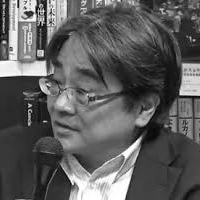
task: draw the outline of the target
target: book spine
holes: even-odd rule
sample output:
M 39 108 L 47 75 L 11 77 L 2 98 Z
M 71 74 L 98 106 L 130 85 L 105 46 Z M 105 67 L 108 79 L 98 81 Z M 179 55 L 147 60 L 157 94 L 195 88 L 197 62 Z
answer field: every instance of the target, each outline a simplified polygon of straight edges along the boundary
M 23 126 L 28 127 L 32 126 L 34 124 L 38 123 L 39 119 L 38 118 L 39 114 L 38 97 L 38 93 L 33 92 L 29 91 L 24 91 L 23 94 Z
M 57 0 L 59 1 L 56 1 L 56 28 L 57 30 L 60 25 L 61 23 L 61 12 L 60 14 L 61 10 L 61 0 Z
M 67 0 L 59 0 L 56 5 L 57 11 L 56 10 L 57 14 L 57 17 L 56 15 L 57 19 L 57 24 L 56 22 L 57 26 L 57 30 L 62 23 L 67 17 L 67 9 L 68 3 L 67 5 Z
M 56 28 L 57 17 L 55 16 L 57 16 L 56 7 L 56 0 L 47 0 L 47 42 L 48 44 Z
M 191 139 L 194 140 L 194 136 L 193 131 L 194 127 L 193 126 L 193 101 L 192 97 L 179 97 L 178 100 L 178 131 L 182 133 Z
M 8 53 L 9 45 L 9 1 L 7 0 L 1 0 L 0 3 L 1 14 L 0 23 L 1 24 L 0 29 L 1 27 L 0 34 L 0 60 L 8 60 L 9 56 L 8 57 L 9 51 Z
M 178 120 L 179 126 L 179 132 L 180 132 L 185 135 L 189 138 L 193 140 L 194 140 L 193 131 L 193 119 L 189 118 L 180 118 L 178 119 L 179 121 Z
M 173 103 L 169 111 L 169 115 L 168 117 L 167 124 L 166 124 L 169 129 L 174 132 L 177 132 L 178 130 L 178 100 L 176 99 Z
M 61 2 L 60 7 L 61 5 L 60 14 L 61 22 L 65 20 L 66 19 L 68 15 L 67 11 L 68 5 L 68 0 L 61 0 Z
M 193 98 L 194 100 L 194 118 L 200 118 L 200 97 L 195 97 Z
M 95 4 L 95 0 L 68 0 L 67 5 L 67 17 L 69 18 L 78 16 L 85 13 L 86 12 L 92 8 L 94 8 Z
M 200 118 L 195 118 L 194 121 L 194 141 L 199 144 L 200 144 Z
M 39 117 L 38 119 L 39 123 L 45 123 L 50 122 L 50 117 L 48 112 L 47 107 L 46 97 L 39 97 L 38 102 L 39 114 L 38 118 Z
M 84 14 L 85 13 L 92 8 L 93 5 L 92 0 L 81 0 L 80 7 L 80 14 Z
M 178 117 L 176 116 L 169 116 L 167 123 L 167 128 L 168 128 L 172 131 L 176 133 L 177 131 L 178 133 Z
M 19 10 L 18 4 L 18 0 L 10 0 L 9 9 L 9 60 L 17 60 L 18 58 L 18 8 Z
M 105 5 L 107 5 L 118 2 L 121 2 L 122 0 L 105 0 Z M 130 3 L 134 3 L 134 1 L 129 1 Z M 123 0 L 124 1 L 126 0 Z
M 200 97 L 193 97 L 194 103 L 194 141 L 198 143 L 199 145 L 200 143 Z
M 102 7 L 105 6 L 105 0 L 94 0 L 94 8 Z
M 47 9 L 47 1 L 45 0 L 37 0 L 37 7 L 36 11 L 37 19 L 37 33 L 36 50 L 36 59 L 39 60 L 44 60 L 45 58 L 45 53 L 47 42 L 47 17 L 46 13 Z
M 80 4 L 81 4 L 80 0 L 68 0 L 68 9 L 67 7 L 68 18 L 75 17 L 80 15 Z
M 59 28 L 59 27 L 66 18 L 67 20 L 68 13 L 67 15 L 68 0 L 60 0 L 59 3 L 58 5 L 57 3 L 57 8 L 59 5 L 59 9 L 58 7 L 57 11 L 59 14 L 57 16 L 57 28 Z
M 36 60 L 36 4 L 37 4 L 36 0 L 28 0 L 30 1 L 24 0 L 19 0 L 19 19 L 18 24 L 19 28 L 18 35 L 18 60 L 22 61 L 23 62 L 32 62 Z
M 178 99 L 175 99 L 175 100 L 172 105 L 169 111 L 169 116 L 177 116 L 178 114 Z

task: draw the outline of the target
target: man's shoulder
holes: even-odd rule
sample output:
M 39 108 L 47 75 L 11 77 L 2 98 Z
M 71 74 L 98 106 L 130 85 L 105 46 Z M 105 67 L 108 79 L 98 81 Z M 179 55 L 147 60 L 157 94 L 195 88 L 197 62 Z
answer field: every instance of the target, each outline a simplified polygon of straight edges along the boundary
M 200 169 L 200 145 L 196 143 L 192 140 L 190 139 L 186 136 L 180 133 L 176 133 L 172 132 L 168 129 L 164 128 L 161 128 L 157 134 L 157 137 L 153 139 L 144 141 L 143 146 L 143 153 L 161 162 L 168 164 L 170 163 L 181 167 L 186 166 L 192 165 L 195 163 Z
M 166 135 L 171 146 L 173 150 L 174 151 L 175 151 L 177 155 L 176 160 L 175 160 L 177 164 L 185 163 L 185 166 L 192 164 L 192 165 L 195 164 L 195 165 L 200 167 L 200 145 L 195 142 L 191 139 L 181 133 L 175 133 L 168 130 L 165 130 L 161 133 L 165 135 Z

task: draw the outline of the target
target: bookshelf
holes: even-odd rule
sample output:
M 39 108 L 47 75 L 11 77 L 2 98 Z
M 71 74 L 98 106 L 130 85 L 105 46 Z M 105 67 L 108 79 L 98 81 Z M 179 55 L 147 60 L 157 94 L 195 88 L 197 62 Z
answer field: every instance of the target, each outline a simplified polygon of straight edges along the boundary
M 6 77 L 23 76 L 46 76 L 47 74 L 46 68 L 45 65 L 45 61 L 38 61 L 26 63 L 27 62 L 13 61 L 8 60 L 4 61 L 0 61 L 0 77 Z

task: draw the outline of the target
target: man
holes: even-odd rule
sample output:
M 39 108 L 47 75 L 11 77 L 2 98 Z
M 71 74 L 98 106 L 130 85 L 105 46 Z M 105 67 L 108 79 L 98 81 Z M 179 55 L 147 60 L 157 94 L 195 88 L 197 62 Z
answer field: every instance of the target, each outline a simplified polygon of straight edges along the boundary
M 176 41 L 170 32 L 154 17 L 142 8 L 124 3 L 114 5 L 92 10 L 81 16 L 65 21 L 52 38 L 47 50 L 47 65 L 48 69 L 54 68 L 54 73 L 48 77 L 40 79 L 41 90 L 48 95 L 47 102 L 54 135 L 61 143 L 64 149 L 64 156 L 60 168 L 55 175 L 50 185 L 47 195 L 47 200 L 57 193 L 57 199 L 63 195 L 63 199 L 77 200 L 81 199 L 126 200 L 135 199 L 140 200 L 147 199 L 160 200 L 164 199 L 179 200 L 200 200 L 200 151 L 199 146 L 194 144 L 188 139 L 178 134 L 174 134 L 163 128 L 164 123 L 163 116 L 169 109 L 175 99 L 178 95 L 181 81 L 181 60 L 180 51 Z
M 39 82 L 41 90 L 47 95 L 47 104 L 54 136 L 60 141 L 64 149 L 64 156 L 58 169 L 50 182 L 46 196 L 46 200 L 88 200 L 92 199 L 99 200 L 169 200 L 200 200 L 200 150 L 198 146 L 184 136 L 177 133 L 172 133 L 164 128 L 165 116 L 179 92 L 181 80 L 181 60 L 180 51 L 176 41 L 171 33 L 151 14 L 138 6 L 134 6 L 124 3 L 120 3 L 102 8 L 91 10 L 81 16 L 66 20 L 53 36 L 47 48 L 47 66 L 50 72 L 53 66 L 54 73 L 47 77 L 41 78 Z

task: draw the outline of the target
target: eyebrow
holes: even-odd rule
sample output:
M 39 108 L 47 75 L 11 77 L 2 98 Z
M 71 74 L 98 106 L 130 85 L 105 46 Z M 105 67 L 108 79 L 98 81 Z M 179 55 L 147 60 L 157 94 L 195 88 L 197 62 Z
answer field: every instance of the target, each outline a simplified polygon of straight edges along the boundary
M 89 78 L 94 80 L 95 81 L 99 83 L 103 83 L 102 82 L 104 83 L 98 75 L 99 74 L 95 73 L 96 72 L 90 69 L 84 68 L 76 68 L 76 72 L 81 75 Z
M 76 69 L 77 73 L 79 73 L 84 76 L 91 78 L 95 81 L 101 84 L 103 84 L 107 89 L 108 87 L 108 86 L 105 80 L 104 81 L 104 77 L 100 75 L 96 72 L 90 69 L 84 68 L 78 68 Z
M 103 77 L 101 79 L 101 76 L 97 76 L 99 75 L 94 71 L 90 69 L 78 67 L 77 66 L 76 71 L 77 73 L 92 79 L 95 81 L 97 81 L 99 83 L 103 83 L 103 84 L 106 88 L 108 87 Z M 63 66 L 63 65 L 58 59 L 54 59 L 53 61 L 52 59 L 52 65 L 53 63 L 54 67 L 58 68 L 62 68 Z
M 99 80 L 100 78 L 98 76 L 93 70 L 85 68 L 82 68 L 77 65 L 76 70 L 77 73 L 82 75 L 85 76 L 86 76 L 95 80 Z M 52 61 L 52 65 L 53 63 L 54 67 L 58 68 L 62 68 L 63 66 L 63 65 L 57 58 L 53 60 Z

